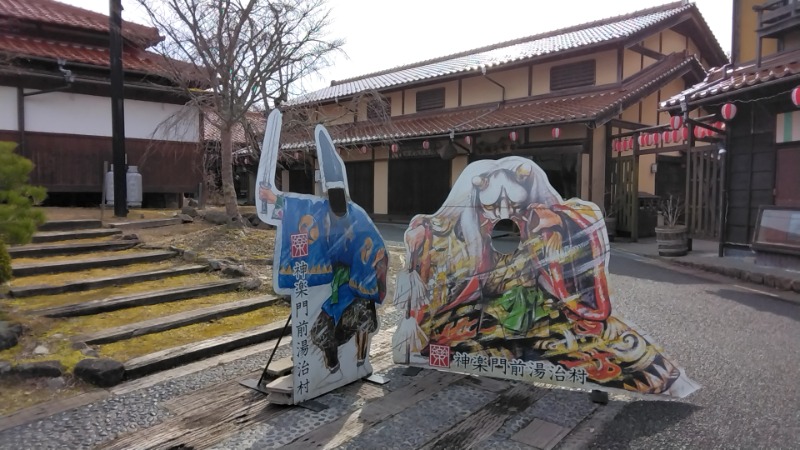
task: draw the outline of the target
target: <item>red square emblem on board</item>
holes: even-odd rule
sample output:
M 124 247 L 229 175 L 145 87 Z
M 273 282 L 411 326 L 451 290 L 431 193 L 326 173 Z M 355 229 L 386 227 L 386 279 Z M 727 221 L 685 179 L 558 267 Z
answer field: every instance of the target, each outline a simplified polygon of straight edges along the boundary
M 301 234 L 293 234 L 290 236 L 291 244 L 291 257 L 294 258 L 304 257 L 308 255 L 308 234 L 303 233 Z
M 429 348 L 429 365 L 433 367 L 448 368 L 450 367 L 450 347 L 442 345 L 435 345 L 431 344 Z

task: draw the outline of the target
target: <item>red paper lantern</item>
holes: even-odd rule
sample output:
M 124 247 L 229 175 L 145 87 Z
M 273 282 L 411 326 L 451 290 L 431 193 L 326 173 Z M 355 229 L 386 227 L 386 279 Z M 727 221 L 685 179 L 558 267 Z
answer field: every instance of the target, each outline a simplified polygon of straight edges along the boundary
M 644 146 L 646 142 L 645 135 L 641 134 L 640 133 L 637 137 L 637 141 L 640 147 Z
M 632 150 L 634 147 L 634 140 L 633 136 L 631 136 L 627 138 L 626 143 L 626 149 L 624 150 Z
M 391 152 L 395 154 L 399 151 L 399 147 L 398 144 L 395 143 L 391 145 Z
M 673 130 L 677 130 L 683 126 L 683 120 L 682 116 L 671 116 L 670 119 L 670 125 Z
M 694 129 L 693 133 L 695 138 L 698 139 L 705 137 L 706 133 L 706 129 L 700 126 L 695 126 Z
M 551 132 L 551 135 L 553 139 L 558 139 L 560 136 L 561 132 L 560 128 L 556 127 L 554 127 Z
M 661 138 L 664 143 L 668 144 L 672 142 L 672 137 L 674 133 L 674 131 L 664 131 Z
M 791 99 L 792 101 L 795 106 L 800 106 L 800 87 L 795 87 L 791 92 Z
M 614 139 L 612 142 L 612 147 L 615 152 L 619 152 L 621 147 L 621 143 L 619 139 Z
M 721 111 L 722 118 L 726 121 L 732 120 L 735 116 L 737 112 L 737 108 L 735 104 L 731 103 L 727 103 L 722 106 Z
M 363 154 L 366 154 L 368 150 L 367 146 L 365 145 L 360 148 L 360 152 Z
M 651 145 L 658 145 L 660 141 L 660 133 L 655 132 L 657 133 L 651 133 L 651 141 L 652 139 Z
M 689 139 L 689 131 L 688 127 L 684 127 L 682 130 L 681 134 L 684 141 Z
M 509 138 L 512 142 L 516 142 L 517 141 L 518 135 L 516 131 L 511 131 L 509 134 Z
M 430 147 L 430 142 L 428 140 L 424 140 L 422 144 L 423 149 L 428 150 Z
M 464 142 L 467 146 L 471 145 L 472 141 L 471 136 L 470 137 L 469 135 L 464 137 Z

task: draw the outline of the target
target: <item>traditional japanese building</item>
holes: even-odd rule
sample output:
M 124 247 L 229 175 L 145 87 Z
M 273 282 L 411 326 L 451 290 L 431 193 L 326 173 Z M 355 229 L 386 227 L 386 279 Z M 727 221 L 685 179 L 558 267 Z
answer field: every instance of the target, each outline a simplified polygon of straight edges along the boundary
M 800 255 L 800 114 L 797 107 L 800 97 L 795 89 L 800 85 L 800 2 L 793 0 L 736 0 L 734 4 L 733 25 L 733 64 L 712 70 L 703 81 L 665 100 L 662 109 L 676 115 L 703 110 L 718 117 L 727 116 L 725 140 L 717 145 L 725 150 L 719 159 L 724 163 L 723 178 L 713 179 L 700 175 L 696 178 L 705 181 L 695 190 L 703 192 L 703 187 L 714 189 L 715 224 L 719 225 L 720 254 L 726 249 L 753 249 L 789 254 Z M 687 212 L 687 225 L 702 228 L 703 215 L 691 207 Z
M 620 186 L 619 202 L 628 202 L 620 210 L 631 216 L 620 222 L 621 231 L 634 231 L 638 192 L 652 196 L 684 182 L 670 168 L 681 163 L 666 159 L 664 169 L 653 170 L 661 163 L 656 154 L 637 155 L 637 166 L 625 166 L 635 174 L 635 184 L 614 174 L 615 161 L 617 142 L 637 130 L 668 126 L 669 114 L 657 112 L 659 103 L 705 78 L 705 69 L 724 65 L 728 60 L 694 3 L 676 2 L 658 7 L 514 40 L 345 80 L 331 82 L 330 86 L 294 100 L 293 106 L 311 119 L 332 124 L 329 129 L 346 162 L 352 198 L 377 218 L 401 220 L 418 213 L 432 213 L 443 203 L 454 180 L 471 160 L 517 155 L 532 159 L 546 171 L 552 184 L 564 197 L 578 197 L 609 206 L 612 183 Z M 303 177 L 305 186 L 313 181 L 313 142 L 308 135 L 289 132 L 282 141 L 290 189 L 295 189 L 295 177 Z M 381 95 L 383 102 L 374 102 L 375 95 Z
M 18 142 L 18 152 L 35 162 L 32 183 L 48 188 L 49 204 L 99 204 L 103 181 L 103 162 L 112 162 L 112 140 L 109 41 L 110 37 L 108 16 L 50 0 L 0 0 L 0 111 L 0 140 Z M 185 109 L 186 100 L 169 80 L 161 56 L 146 50 L 162 40 L 155 28 L 124 22 L 122 28 L 123 42 L 125 141 L 128 165 L 137 166 L 142 176 L 145 206 L 160 206 L 177 201 L 183 193 L 196 192 L 202 179 L 201 132 L 199 112 Z

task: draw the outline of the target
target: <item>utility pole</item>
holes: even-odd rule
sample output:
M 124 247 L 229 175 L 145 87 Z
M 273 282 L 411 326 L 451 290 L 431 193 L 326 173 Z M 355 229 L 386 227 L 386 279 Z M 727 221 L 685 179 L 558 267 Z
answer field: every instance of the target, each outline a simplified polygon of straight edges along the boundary
M 119 217 L 127 217 L 126 161 L 125 144 L 124 111 L 123 82 L 122 53 L 122 37 L 121 32 L 122 24 L 121 15 L 122 9 L 121 0 L 110 0 L 109 30 L 110 34 L 110 64 L 112 119 L 112 141 L 114 173 L 114 216 Z

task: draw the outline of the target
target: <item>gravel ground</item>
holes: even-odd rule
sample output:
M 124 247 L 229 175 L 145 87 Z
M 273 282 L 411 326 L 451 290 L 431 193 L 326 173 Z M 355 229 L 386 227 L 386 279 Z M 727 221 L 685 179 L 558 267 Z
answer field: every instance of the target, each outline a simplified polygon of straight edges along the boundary
M 800 308 L 766 296 L 699 279 L 625 257 L 613 257 L 611 282 L 617 313 L 641 327 L 666 349 L 702 388 L 684 401 L 627 401 L 618 415 L 603 427 L 589 448 L 799 448 L 800 444 L 800 396 L 796 375 L 800 366 Z M 167 400 L 262 369 L 270 352 L 260 354 L 56 415 L 42 421 L 0 432 L 0 449 L 88 448 L 114 439 L 117 435 L 155 424 L 170 416 L 162 404 Z M 352 448 L 385 448 L 388 441 L 406 449 L 425 442 L 497 397 L 494 393 L 457 383 L 371 429 L 348 444 Z M 275 448 L 357 406 L 354 397 L 332 392 L 320 400 L 329 405 L 328 411 L 315 414 L 301 408 L 289 412 L 230 437 L 216 448 Z M 485 444 L 485 448 L 525 448 L 506 439 L 537 417 L 566 426 L 574 426 L 602 408 L 589 402 L 585 393 L 555 388 L 525 410 L 506 422 Z M 392 381 L 386 387 L 394 391 L 410 381 L 398 373 L 403 369 L 394 366 L 387 371 Z M 389 306 L 381 311 L 384 330 L 394 325 L 400 314 Z M 288 356 L 288 345 L 279 350 L 279 356 Z
M 800 307 L 760 294 L 744 291 L 729 285 L 717 284 L 624 257 L 613 257 L 611 267 L 616 310 L 648 332 L 703 388 L 681 401 L 637 401 L 626 404 L 619 414 L 590 446 L 597 449 L 725 448 L 761 449 L 800 448 L 800 390 L 797 375 L 800 370 Z

